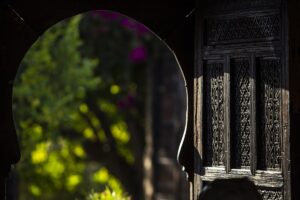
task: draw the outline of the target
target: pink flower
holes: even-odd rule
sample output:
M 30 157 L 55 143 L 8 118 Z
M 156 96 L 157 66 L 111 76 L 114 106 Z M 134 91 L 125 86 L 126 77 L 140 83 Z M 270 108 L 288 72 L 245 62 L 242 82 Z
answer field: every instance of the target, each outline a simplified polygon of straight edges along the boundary
M 131 20 L 127 19 L 129 18 L 124 18 L 123 20 L 122 18 L 121 24 L 122 26 L 132 30 L 135 28 L 135 23 Z
M 121 22 L 121 25 L 126 28 L 130 30 L 135 32 L 139 36 L 149 32 L 147 28 L 142 24 L 135 21 L 127 18 L 123 18 Z
M 135 97 L 131 94 L 129 94 L 122 99 L 117 102 L 117 104 L 118 108 L 122 110 L 131 108 L 135 106 Z
M 142 24 L 138 23 L 136 27 L 136 31 L 138 35 L 142 35 L 150 32 L 149 31 L 147 28 L 145 28 L 147 27 Z
M 107 21 L 115 21 L 119 23 L 125 28 L 126 28 L 131 31 L 132 31 L 139 36 L 140 36 L 150 31 L 142 24 L 119 13 L 110 11 L 100 10 L 94 10 L 96 11 L 92 11 L 92 16 L 98 18 L 98 17 Z
M 129 59 L 133 62 L 141 62 L 145 60 L 148 54 L 146 49 L 144 47 L 140 46 L 141 47 L 137 47 L 132 50 L 129 55 Z

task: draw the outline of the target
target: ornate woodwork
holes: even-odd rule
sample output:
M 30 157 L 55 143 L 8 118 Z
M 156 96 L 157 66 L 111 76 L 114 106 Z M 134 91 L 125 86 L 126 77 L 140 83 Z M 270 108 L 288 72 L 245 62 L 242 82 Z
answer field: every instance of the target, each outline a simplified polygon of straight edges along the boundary
M 262 195 L 262 199 L 265 200 L 283 200 L 284 198 L 283 199 L 283 194 L 282 189 L 274 190 L 271 189 L 273 188 L 259 188 L 258 190 L 261 195 Z
M 258 39 L 270 40 L 278 38 L 280 35 L 280 16 L 276 14 L 271 15 L 257 16 L 245 16 L 237 18 L 231 18 L 227 19 L 222 18 L 212 19 L 207 19 L 207 29 L 206 27 L 207 33 L 207 41 L 208 45 L 229 42 L 231 43 L 244 42 L 251 40 L 260 40 Z
M 248 59 L 241 59 L 239 60 L 234 60 L 231 66 L 233 68 L 231 72 L 232 76 L 231 93 L 233 97 L 231 106 L 232 108 L 232 121 L 231 125 L 233 150 L 232 153 L 233 157 L 232 158 L 233 166 L 236 168 L 250 168 L 251 156 L 250 158 L 251 148 L 250 141 L 251 129 L 251 125 L 250 121 L 251 117 L 251 96 L 250 73 L 250 64 Z
M 286 87 L 283 83 L 288 78 L 285 74 L 284 54 L 282 45 L 284 41 L 283 32 L 283 17 L 280 1 L 262 0 L 246 1 L 236 0 L 213 0 L 214 4 L 210 3 L 204 4 L 198 14 L 197 22 L 198 34 L 198 50 L 196 54 L 197 64 L 196 74 L 201 74 L 195 83 L 199 94 L 196 99 L 197 111 L 195 117 L 196 126 L 195 131 L 202 137 L 202 143 L 194 143 L 203 160 L 201 173 L 195 176 L 201 183 L 195 185 L 200 186 L 217 178 L 230 178 L 246 176 L 253 180 L 264 200 L 290 200 L 288 172 L 288 164 L 282 161 L 287 158 L 285 152 L 287 148 L 284 138 L 288 137 L 284 124 L 288 120 L 287 116 L 288 110 L 283 106 L 286 98 Z M 194 163 L 196 168 L 199 163 Z
M 207 9 L 209 9 L 217 11 L 222 10 L 222 11 L 227 10 L 236 10 L 253 8 L 260 7 L 272 6 L 278 4 L 280 0 L 212 0 L 211 2 L 207 4 Z
M 207 154 L 205 162 L 209 166 L 220 166 L 224 165 L 224 104 L 224 90 L 223 63 L 210 63 L 206 65 L 205 70 L 206 75 L 205 78 L 205 100 L 207 107 L 206 107 L 205 130 L 207 133 L 206 141 L 207 149 L 206 154 Z
M 260 156 L 261 156 L 259 164 L 261 169 L 280 169 L 281 163 L 281 131 L 280 114 L 281 94 L 280 87 L 281 83 L 280 74 L 280 61 L 272 59 L 273 60 L 260 60 L 259 65 L 259 93 L 260 98 L 258 100 L 259 104 L 258 106 L 261 113 L 259 119 L 259 134 L 260 136 L 258 140 L 260 147 L 259 149 L 261 153 Z

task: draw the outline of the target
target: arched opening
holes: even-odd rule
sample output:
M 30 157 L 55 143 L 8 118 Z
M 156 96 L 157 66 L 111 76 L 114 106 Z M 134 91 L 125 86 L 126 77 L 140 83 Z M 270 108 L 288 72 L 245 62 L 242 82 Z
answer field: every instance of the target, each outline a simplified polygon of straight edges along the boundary
M 24 112 L 19 114 L 27 119 L 15 118 L 18 129 L 27 132 L 27 138 L 37 140 L 39 144 L 26 145 L 32 148 L 28 153 L 27 161 L 31 162 L 32 166 L 38 165 L 37 172 L 43 169 L 48 173 L 47 178 L 51 177 L 65 176 L 65 191 L 71 191 L 78 186 L 91 186 L 83 183 L 82 173 L 88 173 L 82 165 L 67 175 L 67 169 L 62 169 L 67 163 L 75 165 L 74 160 L 90 158 L 104 159 L 111 155 L 110 159 L 117 155 L 123 157 L 123 161 L 129 165 L 140 159 L 140 164 L 145 171 L 151 161 L 159 168 L 165 167 L 165 171 L 149 172 L 140 172 L 134 167 L 126 171 L 125 165 L 121 167 L 119 159 L 111 164 L 118 167 L 116 174 L 122 175 L 124 180 L 134 182 L 135 186 L 142 185 L 140 180 L 136 182 L 135 177 L 147 175 L 151 183 L 158 181 L 160 185 L 164 185 L 163 180 L 153 180 L 155 176 L 159 176 L 174 166 L 179 139 L 185 126 L 185 108 L 186 92 L 182 75 L 173 55 L 159 39 L 138 23 L 117 13 L 94 11 L 81 18 L 77 17 L 56 25 L 62 27 L 49 29 L 45 34 L 47 39 L 42 38 L 36 43 L 25 57 L 22 63 L 25 67 L 20 69 L 20 74 L 15 91 L 16 104 L 15 113 Z M 109 173 L 110 168 L 94 164 L 88 167 L 92 176 L 96 182 L 104 183 L 106 179 L 110 185 L 115 185 L 114 176 Z M 49 145 L 50 136 L 46 132 L 52 133 L 63 130 L 65 137 L 72 137 L 72 142 L 61 140 L 60 135 Z M 41 179 L 33 184 L 26 184 L 33 195 L 46 195 L 37 183 L 43 183 Z M 144 122 L 144 140 L 139 138 L 138 131 Z M 51 156 L 49 152 L 56 148 L 58 156 Z M 75 111 L 67 107 L 75 101 Z M 102 157 L 97 157 L 98 147 L 101 147 Z M 178 180 L 180 175 L 175 175 L 172 168 L 171 176 Z M 61 181 L 57 178 L 57 183 L 53 182 L 54 187 L 59 187 Z M 123 26 L 124 30 L 118 32 L 116 28 Z M 77 132 L 83 135 L 74 136 L 73 132 Z M 46 100 L 50 92 L 52 100 Z M 79 120 L 85 120 L 84 125 L 80 124 Z M 84 147 L 81 142 L 82 138 L 86 142 Z M 111 44 L 118 47 L 104 46 Z M 177 132 L 177 139 L 172 134 Z M 176 141 L 171 144 L 173 136 Z M 44 134 L 47 140 L 41 139 Z M 140 157 L 129 151 L 140 154 Z M 28 121 L 28 117 L 36 120 Z M 111 25 L 103 26 L 106 22 Z M 111 154 L 113 148 L 115 155 Z M 60 28 L 65 26 L 64 31 Z M 85 148 L 90 148 L 88 152 Z M 136 172 L 136 176 L 131 175 Z M 103 45 L 94 45 L 98 43 Z

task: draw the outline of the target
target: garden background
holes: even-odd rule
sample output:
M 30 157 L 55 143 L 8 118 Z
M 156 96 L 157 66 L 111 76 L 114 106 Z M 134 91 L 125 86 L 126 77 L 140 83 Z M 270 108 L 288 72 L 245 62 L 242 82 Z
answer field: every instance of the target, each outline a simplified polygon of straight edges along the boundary
M 51 199 L 55 200 L 82 199 L 119 199 L 128 197 L 132 199 L 170 199 L 175 200 L 188 199 L 188 186 L 176 160 L 176 152 L 184 129 L 186 98 L 183 78 L 172 53 L 158 37 L 140 23 L 118 13 L 106 11 L 93 11 L 61 21 L 44 33 L 30 49 L 24 58 L 14 84 L 14 96 L 13 107 L 15 124 L 19 137 L 22 154 L 21 161 L 15 166 L 8 185 L 8 199 Z

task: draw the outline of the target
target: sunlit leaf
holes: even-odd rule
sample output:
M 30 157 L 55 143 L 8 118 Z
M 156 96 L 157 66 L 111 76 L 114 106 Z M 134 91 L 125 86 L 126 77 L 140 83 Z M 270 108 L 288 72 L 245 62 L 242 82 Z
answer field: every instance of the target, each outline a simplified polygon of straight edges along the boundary
M 94 173 L 93 177 L 93 181 L 101 183 L 106 183 L 109 179 L 109 173 L 107 169 L 106 168 L 102 168 L 100 169 L 95 173 Z
M 71 175 L 67 178 L 67 182 L 66 185 L 68 190 L 72 190 L 78 185 L 79 185 L 82 179 L 83 178 L 79 175 L 77 174 L 73 174 Z
M 31 152 L 31 162 L 34 164 L 38 164 L 46 161 L 48 156 L 47 149 L 47 145 L 48 147 L 47 143 L 41 143 L 36 145 L 36 149 L 35 150 Z
M 115 85 L 111 85 L 110 90 L 111 94 L 115 95 L 119 93 L 120 93 L 121 88 L 120 87 L 119 85 L 113 84 Z
M 85 157 L 85 152 L 83 148 L 81 147 L 83 146 L 77 145 L 73 148 L 75 149 L 73 150 L 75 155 L 81 158 Z
M 81 105 L 80 103 L 79 110 L 83 113 L 87 113 L 89 110 L 88 106 L 87 105 L 87 104 L 82 103 Z
M 126 123 L 121 121 L 122 122 L 119 122 L 115 124 L 111 125 L 111 127 L 110 128 L 113 135 L 116 139 L 124 143 L 128 143 L 130 139 L 130 135 L 127 129 L 127 127 Z
M 100 126 L 100 122 L 98 118 L 94 116 L 91 117 L 91 121 L 93 125 L 93 126 L 98 128 Z
M 117 112 L 117 108 L 116 105 L 113 104 L 107 101 L 101 100 L 99 101 L 98 101 L 100 109 L 106 113 L 112 115 L 110 114 L 115 114 Z
M 93 130 L 90 128 L 85 128 L 83 132 L 84 137 L 88 139 L 95 139 L 95 135 Z
M 104 131 L 105 130 L 101 129 L 97 132 L 98 139 L 103 142 L 104 141 L 106 140 L 106 136 Z
M 61 178 L 64 172 L 65 172 L 66 167 L 65 164 L 67 163 L 60 159 L 58 154 L 53 152 L 53 153 L 50 154 L 48 161 L 44 166 L 44 170 L 47 175 L 49 175 L 54 178 L 57 179 Z
M 37 185 L 31 184 L 29 187 L 29 191 L 35 196 L 40 196 L 41 195 L 41 191 L 39 187 Z

